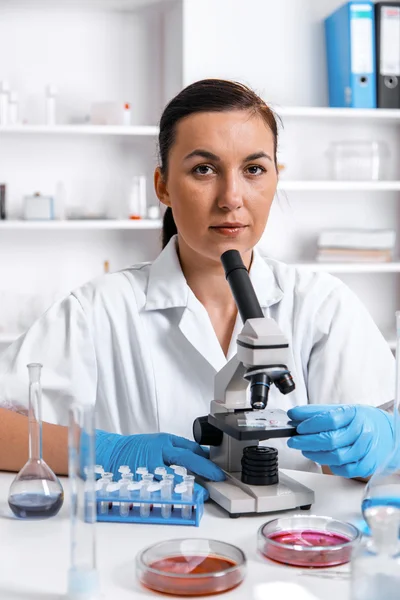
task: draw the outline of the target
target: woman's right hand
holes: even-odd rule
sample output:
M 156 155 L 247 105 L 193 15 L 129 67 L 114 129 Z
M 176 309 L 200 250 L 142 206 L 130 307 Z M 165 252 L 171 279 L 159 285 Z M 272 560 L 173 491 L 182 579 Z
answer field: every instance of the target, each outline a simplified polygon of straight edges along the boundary
M 126 436 L 96 430 L 96 462 L 103 466 L 104 470 L 117 473 L 120 465 L 128 465 L 134 474 L 138 467 L 146 467 L 151 474 L 158 467 L 168 467 L 172 465 L 178 465 L 184 467 L 189 471 L 206 479 L 214 481 L 221 481 L 225 479 L 223 471 L 209 459 L 200 445 L 185 438 L 165 433 L 141 434 Z

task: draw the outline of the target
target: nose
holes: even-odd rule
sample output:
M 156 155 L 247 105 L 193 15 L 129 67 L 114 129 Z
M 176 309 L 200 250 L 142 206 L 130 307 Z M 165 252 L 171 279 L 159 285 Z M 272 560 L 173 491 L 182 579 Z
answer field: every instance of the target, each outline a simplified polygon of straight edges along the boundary
M 234 172 L 227 172 L 220 181 L 220 187 L 218 191 L 218 207 L 225 211 L 232 211 L 240 209 L 243 205 L 243 192 L 239 176 Z

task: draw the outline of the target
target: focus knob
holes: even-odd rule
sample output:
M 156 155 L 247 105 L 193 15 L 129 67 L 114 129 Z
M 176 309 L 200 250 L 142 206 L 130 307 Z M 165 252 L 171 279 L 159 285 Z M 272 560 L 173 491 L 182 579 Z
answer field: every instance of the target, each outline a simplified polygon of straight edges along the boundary
M 207 415 L 196 419 L 193 424 L 193 435 L 196 442 L 201 445 L 210 446 L 217 446 L 221 445 L 223 438 L 223 432 L 218 429 L 214 426 L 209 423 Z

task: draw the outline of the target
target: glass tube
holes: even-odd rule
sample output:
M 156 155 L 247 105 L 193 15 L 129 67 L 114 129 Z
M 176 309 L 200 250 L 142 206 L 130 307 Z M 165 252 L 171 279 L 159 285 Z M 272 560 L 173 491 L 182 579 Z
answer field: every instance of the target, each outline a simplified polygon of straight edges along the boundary
M 99 580 L 96 564 L 96 542 L 95 538 L 96 504 L 95 478 L 94 413 L 94 407 L 73 404 L 69 412 L 69 479 L 71 499 L 70 504 L 70 568 L 68 574 L 68 591 L 67 596 L 69 600 L 100 600 Z
M 394 428 L 394 438 L 393 449 L 371 477 L 366 487 L 362 504 L 362 509 L 364 517 L 370 527 L 374 527 L 372 522 L 377 515 L 377 508 L 379 507 L 380 515 L 378 518 L 380 524 L 382 519 L 382 510 L 384 513 L 386 507 L 392 507 L 397 508 L 398 514 L 398 522 L 397 527 L 400 528 L 400 417 L 399 413 L 400 405 L 400 311 L 396 311 L 396 329 L 397 333 L 396 354 L 396 382 L 394 408 L 393 412 Z M 395 518 L 393 511 L 390 511 L 392 523 Z
M 351 595 L 352 600 L 374 600 L 379 597 L 389 600 L 395 600 L 399 597 L 400 579 L 400 546 L 399 542 L 400 522 L 400 422 L 399 414 L 400 402 L 400 310 L 396 315 L 397 342 L 396 347 L 396 378 L 395 397 L 393 414 L 394 438 L 393 449 L 371 477 L 366 487 L 362 503 L 363 515 L 368 524 L 371 534 L 370 538 L 365 538 L 359 548 L 353 553 L 352 562 Z

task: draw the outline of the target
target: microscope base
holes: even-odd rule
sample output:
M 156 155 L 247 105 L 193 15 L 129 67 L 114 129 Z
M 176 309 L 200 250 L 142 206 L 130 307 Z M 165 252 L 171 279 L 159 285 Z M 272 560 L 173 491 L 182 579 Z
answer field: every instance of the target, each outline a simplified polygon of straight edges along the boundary
M 226 473 L 227 479 L 223 482 L 202 482 L 209 492 L 212 499 L 229 513 L 236 516 L 248 513 L 264 513 L 298 509 L 308 509 L 315 502 L 314 492 L 310 489 L 279 471 L 279 483 L 271 486 L 251 486 L 241 482 L 241 473 Z

